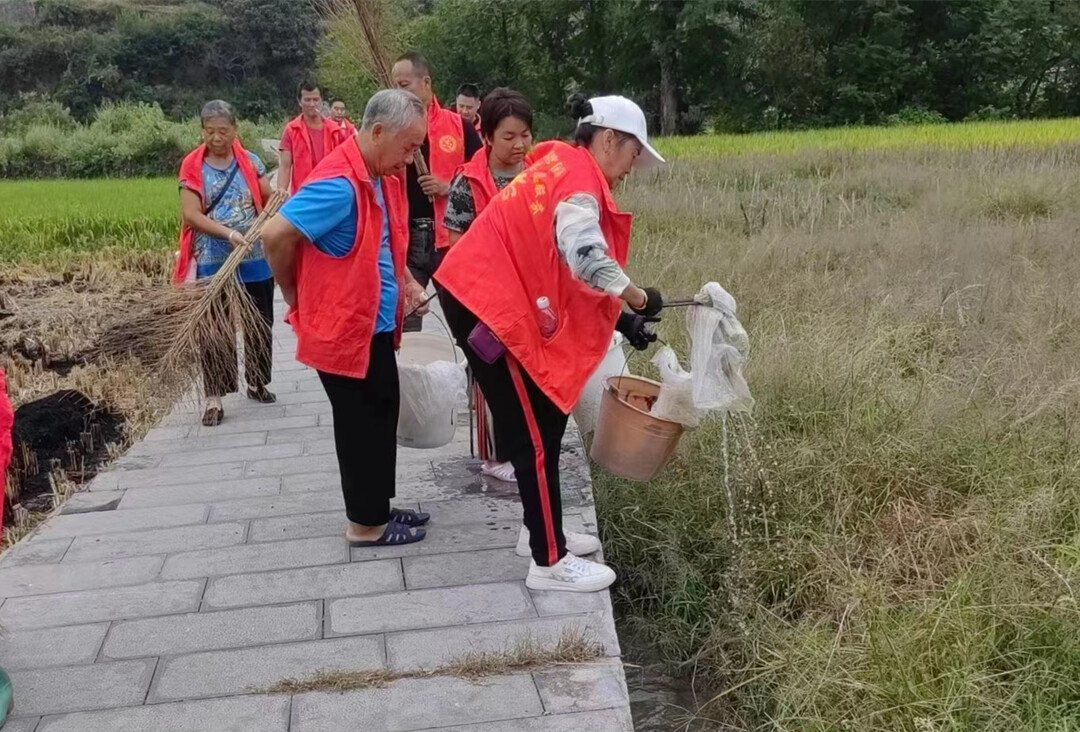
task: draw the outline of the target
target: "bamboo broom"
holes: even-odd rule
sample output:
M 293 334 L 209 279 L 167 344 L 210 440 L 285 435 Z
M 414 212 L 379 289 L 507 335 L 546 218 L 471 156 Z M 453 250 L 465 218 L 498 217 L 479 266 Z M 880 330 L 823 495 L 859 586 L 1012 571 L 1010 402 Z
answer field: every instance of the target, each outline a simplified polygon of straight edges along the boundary
M 121 315 L 105 328 L 95 347 L 95 355 L 115 358 L 134 357 L 150 368 L 159 387 L 170 392 L 184 390 L 201 373 L 208 378 L 234 373 L 236 368 L 236 331 L 256 333 L 265 327 L 261 315 L 236 275 L 240 265 L 260 238 L 265 226 L 281 207 L 286 197 L 283 192 L 274 192 L 246 234 L 244 243 L 234 248 L 219 270 L 212 277 L 179 287 L 166 287 L 147 290 L 135 310 Z

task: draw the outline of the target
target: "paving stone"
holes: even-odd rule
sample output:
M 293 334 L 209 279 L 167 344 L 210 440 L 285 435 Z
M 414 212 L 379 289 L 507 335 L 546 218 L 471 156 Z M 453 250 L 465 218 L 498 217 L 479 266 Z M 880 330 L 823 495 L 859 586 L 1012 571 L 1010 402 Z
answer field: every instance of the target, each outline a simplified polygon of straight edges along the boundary
M 282 478 L 283 485 L 282 493 L 302 493 L 318 491 L 341 491 L 341 477 L 335 466 L 334 470 L 330 471 L 306 474 L 287 475 Z
M 354 548 L 351 552 L 353 561 L 411 556 L 514 546 L 516 545 L 520 528 L 520 521 L 490 521 L 485 523 L 467 524 L 437 528 L 432 524 L 426 538 L 422 541 L 407 545 Z
M 268 435 L 266 444 L 291 443 L 295 442 L 300 443 L 307 441 L 333 441 L 333 427 L 326 427 L 315 426 L 276 430 Z
M 65 501 L 61 509 L 61 514 L 65 515 L 94 512 L 115 509 L 124 495 L 125 491 L 119 490 L 111 490 L 93 491 L 83 490 L 72 495 Z
M 151 616 L 198 610 L 204 586 L 202 581 L 179 582 L 157 582 L 149 584 L 9 599 L 0 608 L 0 625 L 10 629 L 46 627 Z
M 37 533 L 38 538 L 53 538 L 117 533 L 129 531 L 205 523 L 209 509 L 206 505 L 189 505 L 137 510 L 100 512 L 85 514 L 54 516 L 47 521 Z
M 541 616 L 576 614 L 591 612 L 605 612 L 611 615 L 612 609 L 609 593 L 604 592 L 594 593 L 578 593 L 554 591 L 539 591 L 529 590 L 535 608 Z
M 336 635 L 385 632 L 534 617 L 523 583 L 498 583 L 485 585 L 419 590 L 365 597 L 354 597 L 330 601 L 328 605 L 329 631 Z
M 546 647 L 556 645 L 563 634 L 584 634 L 587 639 L 604 645 L 604 655 L 614 655 L 608 649 L 613 644 L 617 655 L 618 649 L 613 627 L 608 619 L 598 615 L 582 615 L 553 618 L 529 619 L 390 633 L 386 636 L 388 666 L 396 670 L 408 670 L 418 668 L 433 668 L 470 653 L 493 653 L 510 650 L 523 643 L 532 643 Z
M 384 668 L 384 653 L 381 639 L 378 635 L 283 644 L 238 650 L 207 652 L 163 660 L 149 698 L 150 702 L 166 701 L 246 693 L 270 687 L 284 680 L 309 677 L 320 671 L 364 671 Z
M 269 570 L 332 564 L 349 561 L 347 544 L 341 536 L 261 544 L 252 544 L 214 549 L 199 550 L 171 555 L 166 559 L 161 571 L 162 579 L 183 579 Z
M 39 717 L 23 717 L 25 718 L 8 719 L 4 727 L 4 732 L 34 732 L 40 719 Z
M 81 666 L 15 671 L 10 674 L 20 714 L 31 715 L 60 714 L 67 712 L 135 705 L 143 703 L 156 663 L 156 659 L 143 659 L 114 663 L 101 663 Z
M 204 597 L 205 605 L 214 609 L 254 605 L 263 605 L 397 591 L 404 588 L 399 560 L 377 561 L 227 576 L 211 580 Z
M 0 597 L 11 598 L 33 595 L 146 583 L 157 576 L 162 561 L 161 557 L 149 556 L 109 561 L 34 565 L 0 569 Z
M 332 413 L 332 407 L 327 401 L 325 404 L 321 403 L 291 404 L 286 406 L 286 417 L 289 418 L 301 416 L 325 416 L 329 417 Z
M 344 511 L 344 505 L 342 499 L 341 507 L 334 511 L 259 519 L 252 521 L 248 541 L 253 543 L 258 542 L 330 536 L 343 536 L 347 520 Z
M 93 663 L 109 626 L 108 622 L 95 624 L 32 630 L 8 631 L 0 634 L 0 657 L 6 670 L 55 666 L 70 666 Z
M 236 434 L 214 435 L 203 437 L 189 437 L 167 441 L 141 442 L 131 447 L 128 452 L 129 455 L 153 455 L 180 454 L 194 451 L 211 450 L 235 447 L 245 447 L 262 445 L 266 443 L 267 432 L 248 432 Z
M 468 552 L 410 557 L 402 559 L 407 589 L 451 586 L 503 581 L 524 580 L 529 571 L 530 557 L 517 557 L 514 549 L 496 549 Z
M 289 392 L 282 394 L 278 394 L 277 404 L 284 405 L 289 405 L 311 403 L 328 403 L 328 399 L 325 392 L 321 391 L 293 392 Z
M 583 732 L 633 732 L 633 723 L 629 709 L 608 709 L 604 710 L 571 714 L 562 714 L 531 718 L 448 727 L 438 727 L 438 732 Z M 434 732 L 435 728 L 430 728 L 430 732 Z
M 216 522 L 279 516 L 290 516 L 338 510 L 342 511 L 342 520 L 344 520 L 344 501 L 340 492 L 318 492 L 311 494 L 290 495 L 227 501 L 213 504 L 210 517 L 210 522 Z
M 476 682 L 445 676 L 400 681 L 386 687 L 346 693 L 312 693 L 293 697 L 291 732 L 333 732 L 357 728 L 358 721 L 362 720 L 364 729 L 393 732 L 540 715 L 543 711 L 533 682 L 527 674 L 482 679 Z
M 304 603 L 292 605 L 197 613 L 125 621 L 114 624 L 106 640 L 102 653 L 108 659 L 169 655 L 318 638 L 321 618 L 320 603 Z
M 212 449 L 167 455 L 161 460 L 161 467 L 165 468 L 191 466 L 209 465 L 230 462 L 236 460 L 253 460 L 286 458 L 301 455 L 301 446 L 293 444 L 279 444 L 265 445 L 247 447 Z
M 257 432 L 272 432 L 277 430 L 304 427 L 312 427 L 317 425 L 318 419 L 316 415 L 302 415 L 298 416 L 286 416 L 272 419 L 256 420 L 225 421 L 219 425 L 211 427 L 198 427 L 194 434 L 199 437 Z
M 188 550 L 216 548 L 244 543 L 246 525 L 242 523 L 223 523 L 219 524 L 208 524 L 135 532 L 77 537 L 64 558 L 64 563 L 83 561 L 112 559 L 145 555 L 179 552 Z
M 204 483 L 202 482 L 227 480 L 242 477 L 244 463 L 240 461 L 205 466 L 173 468 L 157 468 L 141 470 L 114 471 L 118 479 L 118 486 L 123 489 L 132 488 L 151 488 Z
M 174 486 L 151 488 L 130 488 L 119 505 L 119 510 L 210 502 L 280 494 L 280 478 L 270 476 L 261 478 L 212 481 Z
M 162 459 L 160 455 L 136 455 L 127 454 L 114 461 L 109 466 L 111 470 L 121 470 L 148 469 L 156 467 Z
M 560 666 L 553 668 L 534 671 L 533 675 L 546 711 L 555 714 L 587 711 L 609 708 L 622 708 L 629 705 L 629 700 L 622 665 L 617 659 L 610 662 Z
M 43 564 L 59 562 L 63 557 L 73 541 L 71 537 L 56 539 L 39 539 L 35 537 L 28 539 L 24 539 L 6 552 L 0 560 L 0 567 L 10 567 L 35 564 Z
M 142 438 L 142 442 L 171 441 L 181 439 L 188 436 L 192 429 L 190 425 L 180 425 L 171 427 L 156 427 L 152 429 Z
M 101 712 L 81 713 L 43 719 L 37 732 L 288 732 L 290 700 L 288 696 L 241 696 L 225 699 L 217 699 L 125 708 Z
M 329 471 L 337 466 L 336 457 L 330 455 L 322 456 L 300 457 L 254 461 L 248 464 L 244 474 L 248 477 L 263 476 L 275 476 Z

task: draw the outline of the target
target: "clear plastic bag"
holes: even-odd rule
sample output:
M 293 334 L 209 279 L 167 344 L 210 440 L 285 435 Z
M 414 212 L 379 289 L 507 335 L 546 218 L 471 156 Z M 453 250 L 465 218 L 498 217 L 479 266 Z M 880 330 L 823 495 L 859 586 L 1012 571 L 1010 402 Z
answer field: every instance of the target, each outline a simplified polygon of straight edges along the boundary
M 657 351 L 652 360 L 660 375 L 662 385 L 655 403 L 650 411 L 654 416 L 679 423 L 689 428 L 697 427 L 705 413 L 695 406 L 693 396 L 693 376 L 682 368 L 675 353 L 670 347 L 664 346 Z
M 736 301 L 718 283 L 708 282 L 694 299 L 703 305 L 688 308 L 686 321 L 691 343 L 690 365 L 694 408 L 705 411 L 751 411 L 753 400 L 741 370 L 749 349 L 749 341 L 746 331 L 736 317 Z
M 437 447 L 453 438 L 453 412 L 468 407 L 467 377 L 464 365 L 446 361 L 435 361 L 425 364 L 398 363 L 401 403 L 397 434 L 408 444 L 420 447 Z

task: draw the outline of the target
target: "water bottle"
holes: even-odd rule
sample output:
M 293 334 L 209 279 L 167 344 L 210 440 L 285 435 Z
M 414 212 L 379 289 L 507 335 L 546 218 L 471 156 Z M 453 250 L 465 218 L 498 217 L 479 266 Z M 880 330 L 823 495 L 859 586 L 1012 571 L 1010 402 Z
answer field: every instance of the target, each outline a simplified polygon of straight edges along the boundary
M 554 335 L 558 327 L 558 317 L 550 306 L 550 302 L 547 296 L 542 296 L 537 299 L 536 304 L 539 311 L 540 330 L 543 338 L 548 339 Z

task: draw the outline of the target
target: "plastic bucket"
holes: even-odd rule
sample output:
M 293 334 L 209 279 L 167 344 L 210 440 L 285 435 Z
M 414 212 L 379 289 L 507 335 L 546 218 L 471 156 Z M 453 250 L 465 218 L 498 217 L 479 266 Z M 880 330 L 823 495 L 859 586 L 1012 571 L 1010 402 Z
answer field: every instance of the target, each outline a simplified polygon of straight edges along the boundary
M 681 424 L 653 416 L 649 412 L 662 386 L 654 381 L 635 376 L 622 376 L 607 379 L 601 400 L 599 416 L 590 455 L 593 461 L 618 476 L 637 481 L 649 481 L 666 465 L 677 446 L 684 430 Z
M 606 355 L 600 364 L 590 377 L 572 413 L 581 433 L 586 434 L 594 431 L 597 422 L 604 386 L 608 378 L 621 375 L 625 372 L 627 357 L 623 347 L 624 339 L 620 333 L 615 333 Z
M 456 429 L 457 411 L 453 409 L 436 419 L 423 422 L 407 408 L 407 399 L 403 398 L 396 432 L 398 444 L 404 447 L 428 449 L 444 446 L 453 440 Z M 461 363 L 464 359 L 463 355 L 445 334 L 411 332 L 403 334 L 398 359 L 399 365 L 425 365 L 438 361 Z M 403 393 L 409 388 L 408 380 L 403 378 L 401 386 Z

